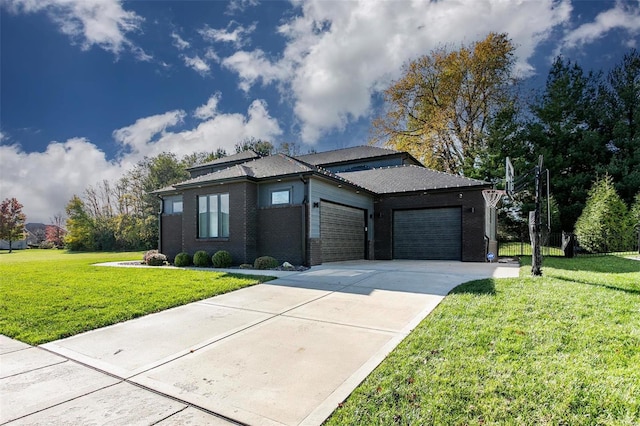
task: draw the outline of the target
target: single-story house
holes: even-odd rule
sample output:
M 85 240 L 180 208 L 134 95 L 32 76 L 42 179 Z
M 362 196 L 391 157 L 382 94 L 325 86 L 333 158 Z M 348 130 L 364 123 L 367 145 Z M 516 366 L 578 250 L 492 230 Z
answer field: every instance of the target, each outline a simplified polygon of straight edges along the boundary
M 153 192 L 161 199 L 159 250 L 172 259 L 180 252 L 206 251 L 212 254 L 220 249 L 230 251 L 235 263 L 252 263 L 256 257 L 268 255 L 293 264 L 317 265 L 326 262 L 361 259 L 431 259 L 473 261 L 485 261 L 490 223 L 481 191 L 492 186 L 487 182 L 427 169 L 408 153 L 371 146 L 349 148 L 297 156 L 279 154 L 263 157 L 252 151 L 246 151 L 190 168 L 191 179 Z

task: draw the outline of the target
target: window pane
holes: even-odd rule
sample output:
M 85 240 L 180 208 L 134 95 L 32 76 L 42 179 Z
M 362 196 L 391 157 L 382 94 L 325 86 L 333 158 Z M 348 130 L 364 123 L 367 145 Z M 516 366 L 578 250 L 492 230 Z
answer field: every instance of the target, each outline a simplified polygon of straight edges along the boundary
M 172 211 L 174 213 L 182 213 L 183 209 L 183 202 L 181 201 L 175 201 L 173 202 Z
M 229 237 L 229 194 L 220 194 L 220 224 L 219 237 Z
M 271 204 L 275 205 L 276 204 L 289 204 L 290 202 L 290 190 L 285 190 L 281 191 L 276 191 L 272 192 L 271 197 Z
M 204 238 L 208 237 L 207 227 L 208 221 L 208 216 L 207 212 L 208 208 L 207 204 L 208 196 L 198 196 L 198 207 L 199 211 L 198 218 L 199 230 L 199 234 L 198 234 L 200 238 Z
M 209 196 L 209 237 L 219 237 L 218 230 L 218 195 Z

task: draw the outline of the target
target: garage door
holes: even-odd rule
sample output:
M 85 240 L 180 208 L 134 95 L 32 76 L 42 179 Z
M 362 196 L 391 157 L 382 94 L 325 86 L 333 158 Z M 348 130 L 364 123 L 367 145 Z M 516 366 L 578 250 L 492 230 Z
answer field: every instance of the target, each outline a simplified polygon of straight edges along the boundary
M 365 224 L 364 211 L 359 209 L 322 201 L 320 207 L 320 235 L 322 243 L 322 262 L 364 259 L 365 255 Z
M 395 211 L 393 219 L 393 253 L 395 259 L 422 259 L 445 260 L 461 260 L 461 208 L 438 208 L 436 209 L 426 209 Z

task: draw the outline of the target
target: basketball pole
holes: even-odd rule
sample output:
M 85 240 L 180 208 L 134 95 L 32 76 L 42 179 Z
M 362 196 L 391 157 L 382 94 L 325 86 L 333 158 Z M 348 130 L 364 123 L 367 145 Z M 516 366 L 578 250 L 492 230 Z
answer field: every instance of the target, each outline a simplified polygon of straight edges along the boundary
M 531 272 L 533 276 L 542 276 L 542 271 L 541 266 L 542 262 L 541 249 L 540 245 L 541 241 L 541 206 L 542 184 L 543 156 L 539 155 L 539 162 L 535 169 L 535 208 L 533 230 L 533 245 L 532 268 Z

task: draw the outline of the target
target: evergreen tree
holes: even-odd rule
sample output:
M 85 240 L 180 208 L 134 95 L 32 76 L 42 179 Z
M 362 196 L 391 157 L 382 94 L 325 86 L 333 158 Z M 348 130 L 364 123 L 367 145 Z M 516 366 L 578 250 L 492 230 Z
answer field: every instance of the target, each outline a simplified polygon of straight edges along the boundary
M 628 250 L 633 246 L 634 238 L 626 204 L 621 198 L 616 191 L 612 177 L 607 175 L 595 182 L 589 192 L 585 207 L 576 224 L 575 231 L 579 244 L 589 252 L 602 253 Z

